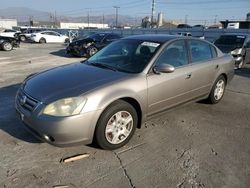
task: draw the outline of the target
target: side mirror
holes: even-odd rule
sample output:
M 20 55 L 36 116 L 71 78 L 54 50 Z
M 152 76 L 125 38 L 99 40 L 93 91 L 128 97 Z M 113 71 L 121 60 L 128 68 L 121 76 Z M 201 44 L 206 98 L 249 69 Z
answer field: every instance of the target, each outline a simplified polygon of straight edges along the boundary
M 169 64 L 160 64 L 160 65 L 153 67 L 153 70 L 155 74 L 166 73 L 171 73 L 175 71 L 175 70 L 174 66 L 173 66 Z

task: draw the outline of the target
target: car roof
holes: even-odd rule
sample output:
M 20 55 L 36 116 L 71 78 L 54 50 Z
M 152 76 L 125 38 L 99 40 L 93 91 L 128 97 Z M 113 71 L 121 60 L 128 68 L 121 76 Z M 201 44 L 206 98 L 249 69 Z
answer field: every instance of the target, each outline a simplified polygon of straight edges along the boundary
M 244 33 L 227 33 L 220 36 L 235 36 L 233 35 L 238 36 L 243 36 L 250 37 L 250 34 Z
M 94 33 L 89 36 L 97 34 L 102 35 L 120 35 L 115 33 L 109 32 L 96 32 L 98 33 Z
M 177 35 L 160 34 L 146 34 L 144 35 L 136 35 L 123 38 L 123 39 L 127 39 L 142 40 L 157 42 L 163 43 L 173 39 L 182 38 L 184 37 Z

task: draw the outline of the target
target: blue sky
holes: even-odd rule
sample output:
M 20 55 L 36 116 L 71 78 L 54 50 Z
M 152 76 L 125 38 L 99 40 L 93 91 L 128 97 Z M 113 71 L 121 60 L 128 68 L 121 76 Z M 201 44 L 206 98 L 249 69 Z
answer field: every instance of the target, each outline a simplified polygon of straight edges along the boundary
M 112 6 L 120 6 L 119 14 L 129 15 L 135 17 L 142 17 L 151 13 L 151 5 L 152 0 L 0 0 L 1 8 L 13 7 L 26 7 L 44 11 L 56 12 L 59 14 L 67 16 L 86 16 L 86 13 L 89 9 L 90 15 L 114 14 L 115 10 Z M 234 19 L 245 19 L 248 12 L 250 12 L 250 0 L 155 0 L 156 4 L 156 12 L 163 12 L 166 19 L 179 21 L 184 20 L 187 18 L 188 22 L 196 23 L 212 22 L 216 19 L 217 20 Z

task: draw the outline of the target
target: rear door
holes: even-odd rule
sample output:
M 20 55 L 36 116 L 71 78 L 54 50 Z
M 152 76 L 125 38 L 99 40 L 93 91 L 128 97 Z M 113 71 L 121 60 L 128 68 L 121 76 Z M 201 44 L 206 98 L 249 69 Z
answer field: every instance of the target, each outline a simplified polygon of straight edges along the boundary
M 188 39 L 188 46 L 191 59 L 190 61 L 192 69 L 192 83 L 193 95 L 198 97 L 209 93 L 218 72 L 220 68 L 219 60 L 217 58 L 216 60 L 217 54 L 216 49 L 211 45 L 208 43 L 204 41 L 192 39 Z
M 155 66 L 162 64 L 169 64 L 175 67 L 175 71 L 171 73 L 163 73 L 157 74 L 153 73 L 149 73 L 147 77 L 148 87 L 148 114 L 150 115 L 163 110 L 184 102 L 189 100 L 194 97 L 191 92 L 192 88 L 192 80 L 190 76 L 192 68 L 188 63 L 188 53 L 186 44 L 184 38 L 179 40 L 175 41 L 170 44 L 164 49 L 159 57 L 155 62 Z

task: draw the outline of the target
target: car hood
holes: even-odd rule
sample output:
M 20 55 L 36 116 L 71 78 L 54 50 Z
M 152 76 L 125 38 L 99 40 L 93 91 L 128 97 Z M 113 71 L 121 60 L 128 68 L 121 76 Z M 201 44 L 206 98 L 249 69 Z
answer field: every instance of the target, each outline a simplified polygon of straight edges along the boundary
M 72 46 L 86 43 L 94 42 L 94 40 L 90 38 L 85 38 L 83 39 L 77 40 L 72 42 L 72 43 L 69 44 L 69 46 Z
M 96 67 L 82 63 L 74 63 L 76 64 L 67 65 L 45 71 L 41 73 L 34 75 L 24 81 L 23 88 L 26 93 L 32 97 L 44 103 L 49 103 L 59 99 L 64 98 L 78 96 L 85 93 L 102 86 L 106 84 L 111 84 L 124 78 L 128 76 L 128 74 L 120 72 L 116 72 L 108 69 L 104 69 Z

